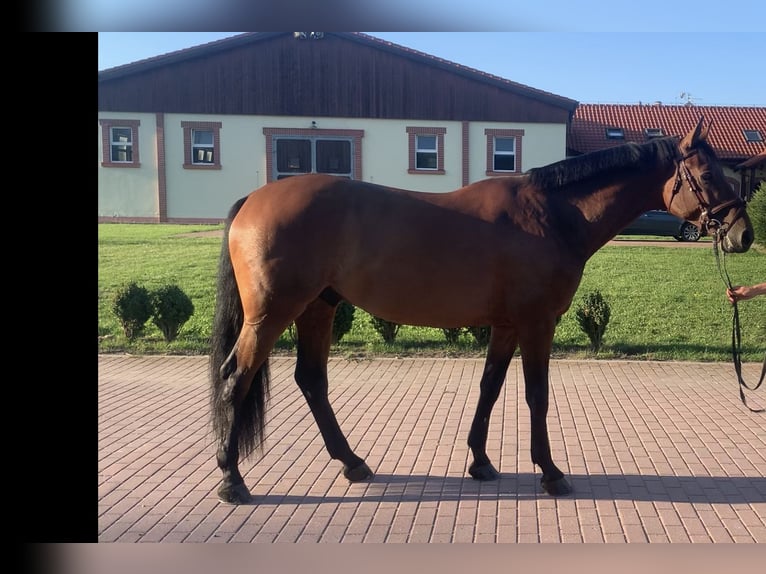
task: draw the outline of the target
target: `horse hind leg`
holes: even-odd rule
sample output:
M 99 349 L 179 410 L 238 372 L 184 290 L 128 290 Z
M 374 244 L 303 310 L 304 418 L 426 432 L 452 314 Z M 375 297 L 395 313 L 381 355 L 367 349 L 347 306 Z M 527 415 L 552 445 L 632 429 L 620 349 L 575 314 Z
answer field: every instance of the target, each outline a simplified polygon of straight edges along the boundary
M 501 476 L 491 462 L 486 452 L 486 447 L 491 411 L 498 398 L 511 360 L 517 344 L 515 331 L 493 327 L 491 334 L 484 370 L 480 384 L 480 395 L 468 439 L 468 444 L 473 454 L 474 459 L 469 468 L 469 473 L 474 479 L 483 481 L 496 480 Z
M 330 457 L 343 463 L 343 474 L 351 482 L 363 481 L 372 478 L 373 474 L 363 459 L 357 456 L 352 450 L 338 423 L 328 397 L 328 388 L 327 365 L 331 343 L 332 325 L 336 306 L 321 299 L 316 299 L 295 321 L 298 336 L 297 361 L 295 373 L 295 379 L 305 398 L 321 434 Z
M 232 504 L 247 504 L 253 500 L 238 467 L 240 458 L 246 458 L 261 447 L 264 433 L 264 422 L 265 406 L 268 399 L 269 385 L 268 354 L 287 325 L 262 324 L 244 324 L 233 350 L 220 368 L 219 377 L 219 388 L 214 399 L 214 408 L 216 412 L 216 431 L 219 441 L 216 456 L 217 465 L 224 475 L 217 495 L 221 501 Z

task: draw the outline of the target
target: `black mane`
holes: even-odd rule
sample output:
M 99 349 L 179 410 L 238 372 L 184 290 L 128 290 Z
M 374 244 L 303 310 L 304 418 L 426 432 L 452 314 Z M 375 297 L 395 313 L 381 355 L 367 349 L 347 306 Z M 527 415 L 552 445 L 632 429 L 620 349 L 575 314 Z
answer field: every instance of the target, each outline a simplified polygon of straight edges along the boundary
M 616 170 L 644 170 L 679 158 L 678 139 L 674 137 L 656 138 L 644 144 L 629 143 L 567 159 L 545 166 L 531 169 L 527 172 L 531 183 L 536 186 L 549 191 Z

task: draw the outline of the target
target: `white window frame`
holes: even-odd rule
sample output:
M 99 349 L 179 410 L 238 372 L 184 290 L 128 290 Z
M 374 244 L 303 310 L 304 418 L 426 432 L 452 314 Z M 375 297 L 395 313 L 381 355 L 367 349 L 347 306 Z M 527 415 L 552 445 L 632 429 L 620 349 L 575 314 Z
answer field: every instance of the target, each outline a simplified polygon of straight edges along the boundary
M 214 165 L 216 157 L 214 157 L 215 147 L 215 132 L 211 129 L 203 129 L 193 128 L 191 135 L 191 157 L 193 165 L 203 165 L 205 166 Z M 210 143 L 196 143 L 197 134 L 204 134 L 209 134 Z M 203 157 L 200 159 L 200 153 Z
M 113 125 L 109 127 L 110 136 L 109 161 L 116 164 L 130 164 L 134 163 L 134 130 L 131 126 L 117 125 Z M 126 142 L 126 141 L 117 140 L 115 134 L 117 130 L 126 131 L 129 133 L 130 140 Z M 122 152 L 126 154 L 126 159 L 119 159 L 114 157 L 115 148 L 123 148 Z M 127 158 L 129 154 L 130 159 Z
M 518 171 L 516 147 L 516 137 L 512 136 L 493 136 L 493 163 L 492 167 L 494 172 L 505 173 L 514 173 Z M 497 169 L 497 162 L 498 156 L 511 157 L 513 158 L 513 169 Z M 497 147 L 498 140 L 509 140 L 512 144 L 513 150 L 498 150 Z
M 439 169 L 438 137 L 437 134 L 416 134 L 415 151 L 415 169 L 420 170 L 435 171 Z M 425 156 L 426 153 L 428 157 L 433 156 L 433 167 L 425 167 L 420 165 L 420 158 Z M 433 140 L 433 147 L 428 147 L 424 146 L 426 137 Z

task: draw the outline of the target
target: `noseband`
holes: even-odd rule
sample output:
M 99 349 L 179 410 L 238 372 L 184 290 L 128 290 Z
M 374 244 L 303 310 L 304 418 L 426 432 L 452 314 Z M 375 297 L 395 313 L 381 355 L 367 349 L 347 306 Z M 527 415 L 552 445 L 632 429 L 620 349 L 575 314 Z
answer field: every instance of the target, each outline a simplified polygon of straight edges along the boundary
M 697 180 L 691 173 L 685 162 L 686 159 L 698 152 L 695 150 L 682 157 L 677 164 L 676 177 L 671 197 L 671 201 L 680 190 L 684 180 L 696 197 L 701 214 L 700 217 L 701 231 L 717 236 L 723 237 L 728 230 L 726 224 L 714 217 L 721 212 L 733 207 L 745 207 L 745 202 L 740 198 L 735 198 L 724 202 L 711 209 L 703 195 L 701 186 Z

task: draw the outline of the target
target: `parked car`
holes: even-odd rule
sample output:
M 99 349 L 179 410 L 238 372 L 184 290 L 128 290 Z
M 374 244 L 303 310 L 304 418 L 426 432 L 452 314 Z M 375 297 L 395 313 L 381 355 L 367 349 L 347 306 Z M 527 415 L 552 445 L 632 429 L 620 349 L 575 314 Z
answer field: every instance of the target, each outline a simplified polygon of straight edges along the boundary
M 700 231 L 695 225 L 673 215 L 663 210 L 653 210 L 646 212 L 640 216 L 619 233 L 621 235 L 648 235 L 672 237 L 680 241 L 698 241 L 700 237 Z

